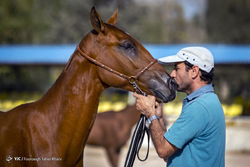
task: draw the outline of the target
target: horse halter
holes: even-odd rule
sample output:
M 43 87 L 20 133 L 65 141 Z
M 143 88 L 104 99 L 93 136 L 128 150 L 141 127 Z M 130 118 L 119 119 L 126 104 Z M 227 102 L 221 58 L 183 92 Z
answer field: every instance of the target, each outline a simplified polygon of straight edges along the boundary
M 132 167 L 135 159 L 136 154 L 140 161 L 144 161 L 148 158 L 149 150 L 149 145 L 150 137 L 149 129 L 147 129 L 146 124 L 146 116 L 141 114 L 141 115 L 138 121 L 130 143 L 129 151 L 128 151 L 124 167 Z M 138 85 L 137 86 L 136 80 L 147 70 L 154 64 L 158 61 L 155 59 L 151 62 L 134 76 L 130 76 L 130 77 L 119 72 L 109 67 L 90 57 L 82 51 L 78 45 L 76 49 L 80 54 L 82 56 L 92 63 L 104 69 L 113 73 L 118 76 L 128 80 L 129 83 L 133 86 L 137 93 L 147 96 L 147 93 L 142 91 Z M 144 160 L 139 157 L 139 152 L 141 148 L 145 133 L 147 133 L 148 139 L 148 146 L 147 153 Z
M 143 92 L 137 84 L 136 82 L 139 77 L 154 64 L 157 62 L 157 59 L 155 59 L 148 64 L 147 66 L 142 69 L 134 76 L 128 76 L 117 71 L 101 63 L 95 59 L 94 59 L 86 54 L 80 49 L 79 44 L 76 49 L 80 54 L 82 56 L 88 60 L 92 63 L 118 76 L 128 80 L 131 85 L 133 85 L 134 89 L 140 92 L 137 92 L 144 95 L 144 96 L 148 95 L 144 92 Z

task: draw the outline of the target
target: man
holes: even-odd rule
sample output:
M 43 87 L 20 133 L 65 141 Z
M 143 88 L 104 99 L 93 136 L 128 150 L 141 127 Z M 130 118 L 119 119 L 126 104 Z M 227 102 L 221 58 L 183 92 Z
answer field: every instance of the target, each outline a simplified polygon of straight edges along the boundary
M 188 96 L 183 101 L 182 111 L 179 117 L 167 132 L 163 121 L 162 106 L 158 103 L 157 103 L 154 96 L 147 96 L 147 97 L 134 93 L 134 95 L 137 99 L 137 109 L 148 118 L 149 127 L 152 139 L 159 157 L 163 158 L 167 162 L 167 166 L 172 167 L 225 167 L 225 121 L 223 109 L 217 96 L 214 92 L 212 84 L 213 80 L 213 76 L 214 61 L 213 56 L 208 49 L 201 47 L 188 47 L 180 50 L 177 55 L 165 57 L 158 60 L 163 63 L 174 63 L 174 67 L 171 76 L 175 81 L 177 85 L 177 91 L 185 92 Z

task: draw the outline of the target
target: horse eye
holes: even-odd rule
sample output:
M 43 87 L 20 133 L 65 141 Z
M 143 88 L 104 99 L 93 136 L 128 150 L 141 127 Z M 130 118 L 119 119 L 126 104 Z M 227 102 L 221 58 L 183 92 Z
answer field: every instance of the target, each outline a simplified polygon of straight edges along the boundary
M 129 41 L 124 41 L 120 43 L 119 46 L 119 47 L 123 53 L 128 55 L 132 56 L 136 55 L 136 48 L 134 44 Z
M 122 47 L 125 49 L 133 49 L 134 48 L 133 45 L 127 42 L 125 42 Z
M 133 43 L 132 45 L 130 42 L 124 42 L 119 46 L 123 49 L 129 51 L 134 49 Z

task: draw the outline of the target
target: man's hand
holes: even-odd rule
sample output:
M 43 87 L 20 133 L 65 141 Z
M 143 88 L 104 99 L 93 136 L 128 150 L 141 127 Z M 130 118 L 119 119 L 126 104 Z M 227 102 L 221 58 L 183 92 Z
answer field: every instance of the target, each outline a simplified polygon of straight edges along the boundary
M 146 96 L 141 95 L 136 93 L 135 93 L 132 95 L 136 98 L 137 98 L 136 104 L 137 110 L 138 110 L 144 115 L 148 118 L 149 118 L 154 115 L 156 114 L 155 105 L 156 107 L 156 101 L 155 97 L 150 95 Z

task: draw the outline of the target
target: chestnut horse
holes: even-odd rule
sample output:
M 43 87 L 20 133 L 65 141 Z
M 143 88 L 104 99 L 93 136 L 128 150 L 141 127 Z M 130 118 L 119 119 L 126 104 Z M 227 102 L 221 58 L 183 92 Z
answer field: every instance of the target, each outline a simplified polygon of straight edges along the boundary
M 99 15 L 93 7 L 90 13 L 91 23 L 94 29 L 83 38 L 69 60 L 65 68 L 53 85 L 41 99 L 35 102 L 21 105 L 5 113 L 0 111 L 0 166 L 23 167 L 33 166 L 46 167 L 56 167 L 83 166 L 83 150 L 94 121 L 97 111 L 100 96 L 103 90 L 111 86 L 131 91 L 133 91 L 133 87 L 127 80 L 128 76 L 133 76 L 137 73 L 136 77 L 132 77 L 143 90 L 150 94 L 154 95 L 163 101 L 173 100 L 175 93 L 170 84 L 170 77 L 162 66 L 156 62 L 150 67 L 150 62 L 154 62 L 153 58 L 147 50 L 141 44 L 128 34 L 114 26 L 117 19 L 117 10 L 105 24 Z M 139 72 L 144 66 L 149 68 L 144 72 Z
M 141 113 L 137 110 L 135 105 L 128 105 L 127 107 L 122 110 L 118 112 L 113 111 L 109 111 L 102 113 L 97 114 L 93 127 L 88 138 L 87 143 L 89 145 L 96 146 L 100 146 L 105 148 L 107 155 L 112 166 L 113 167 L 117 167 L 118 165 L 118 161 L 120 152 L 122 147 L 124 146 L 131 135 L 131 131 L 132 127 L 136 124 L 139 118 Z

